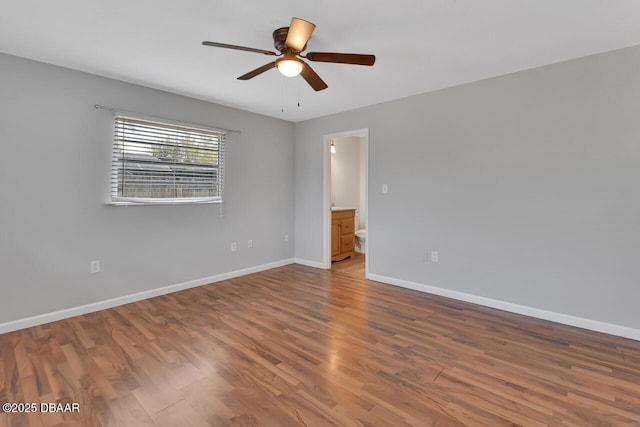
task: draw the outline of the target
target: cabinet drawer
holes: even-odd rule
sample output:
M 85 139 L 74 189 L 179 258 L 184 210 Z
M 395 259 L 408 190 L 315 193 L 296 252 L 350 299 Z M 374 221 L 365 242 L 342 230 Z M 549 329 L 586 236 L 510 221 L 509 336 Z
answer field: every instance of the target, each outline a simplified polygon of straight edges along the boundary
M 340 250 L 341 253 L 346 252 L 352 251 L 354 247 L 354 239 L 353 235 L 346 235 L 348 236 L 343 236 L 342 235 L 340 244 L 341 244 Z
M 354 220 L 355 219 L 352 218 L 348 219 L 344 219 L 340 221 L 341 223 L 341 234 L 343 235 L 350 234 L 354 234 Z
M 355 215 L 355 209 L 346 209 L 344 210 L 332 211 L 332 218 L 333 220 L 337 220 L 353 218 Z

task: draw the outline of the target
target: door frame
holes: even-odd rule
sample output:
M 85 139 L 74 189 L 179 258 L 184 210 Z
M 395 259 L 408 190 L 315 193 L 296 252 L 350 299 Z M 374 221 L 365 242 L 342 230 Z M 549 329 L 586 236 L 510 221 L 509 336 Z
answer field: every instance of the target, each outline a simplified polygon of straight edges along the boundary
M 367 232 L 367 236 L 365 244 L 365 277 L 369 278 L 369 251 L 370 237 L 369 210 L 369 128 L 359 129 L 324 135 L 323 140 L 323 204 L 323 264 L 325 269 L 331 269 L 331 160 L 330 145 L 332 139 L 353 136 L 358 136 L 363 137 L 363 145 L 365 160 L 365 193 L 366 197 L 365 204 L 366 208 L 365 217 L 365 221 Z

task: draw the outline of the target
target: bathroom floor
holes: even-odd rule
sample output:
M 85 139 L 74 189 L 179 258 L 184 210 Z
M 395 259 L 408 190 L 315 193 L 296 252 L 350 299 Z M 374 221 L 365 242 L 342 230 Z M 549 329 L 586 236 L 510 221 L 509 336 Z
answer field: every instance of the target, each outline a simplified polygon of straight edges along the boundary
M 332 264 L 331 270 L 337 272 L 357 276 L 361 278 L 365 277 L 365 255 L 360 253 L 356 252 L 351 258 L 338 262 Z

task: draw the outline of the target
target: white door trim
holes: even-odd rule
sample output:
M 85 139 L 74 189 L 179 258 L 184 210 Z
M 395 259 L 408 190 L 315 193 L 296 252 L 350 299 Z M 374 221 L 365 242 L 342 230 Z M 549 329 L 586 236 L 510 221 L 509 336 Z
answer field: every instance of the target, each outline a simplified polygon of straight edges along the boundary
M 369 128 L 363 128 L 354 130 L 324 135 L 323 140 L 323 166 L 324 168 L 323 191 L 323 264 L 325 269 L 331 269 L 331 165 L 331 156 L 330 149 L 331 139 L 352 136 L 364 136 L 363 145 L 365 152 L 365 185 L 366 203 L 365 222 L 367 229 L 367 234 L 365 250 L 367 255 L 365 258 L 365 275 L 368 279 L 369 273 L 369 247 L 371 234 L 369 220 Z

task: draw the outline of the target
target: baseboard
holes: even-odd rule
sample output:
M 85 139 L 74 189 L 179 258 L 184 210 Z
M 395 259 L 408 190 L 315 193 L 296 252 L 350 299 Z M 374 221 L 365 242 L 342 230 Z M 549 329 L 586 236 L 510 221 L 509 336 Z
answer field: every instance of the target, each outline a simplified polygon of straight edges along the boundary
M 4 323 L 0 323 L 0 334 L 35 326 L 106 309 L 167 294 L 200 286 L 225 280 L 271 269 L 294 263 L 294 259 L 288 259 L 234 271 L 163 287 L 140 292 L 111 299 L 58 311 L 17 320 Z
M 275 268 L 294 263 L 321 269 L 325 268 L 323 263 L 296 258 L 283 260 L 203 278 L 128 295 L 72 308 L 3 323 L 0 323 L 0 334 L 43 324 L 122 305 L 171 293 Z M 446 297 L 554 322 L 623 337 L 640 341 L 640 330 L 623 326 L 574 316 L 484 297 L 413 282 L 370 273 L 367 279 L 392 285 Z
M 581 328 L 609 334 L 640 341 L 640 330 L 624 326 L 588 319 L 508 302 L 479 296 L 418 283 L 370 273 L 368 279 L 392 285 L 446 297 L 453 299 L 472 303 L 532 317 Z
M 295 258 L 293 261 L 294 263 L 302 265 L 320 269 L 326 269 L 324 263 L 307 260 L 305 259 Z

